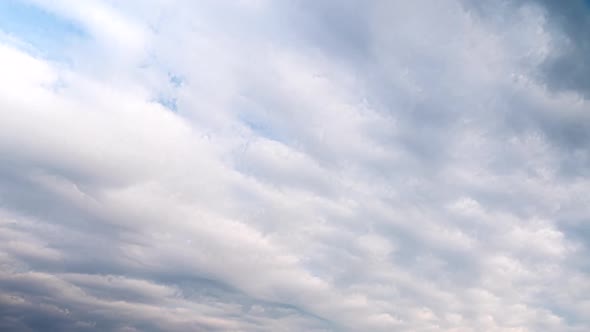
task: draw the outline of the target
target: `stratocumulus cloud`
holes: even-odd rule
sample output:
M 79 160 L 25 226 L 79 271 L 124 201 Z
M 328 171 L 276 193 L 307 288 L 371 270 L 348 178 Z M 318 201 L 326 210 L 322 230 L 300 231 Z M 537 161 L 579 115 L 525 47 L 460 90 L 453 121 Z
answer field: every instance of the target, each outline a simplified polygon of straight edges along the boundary
M 211 1 L 10 0 L 0 4 L 0 331 L 537 331 L 573 332 L 590 330 L 590 66 L 590 5 L 582 0 L 275 1 L 265 0 Z

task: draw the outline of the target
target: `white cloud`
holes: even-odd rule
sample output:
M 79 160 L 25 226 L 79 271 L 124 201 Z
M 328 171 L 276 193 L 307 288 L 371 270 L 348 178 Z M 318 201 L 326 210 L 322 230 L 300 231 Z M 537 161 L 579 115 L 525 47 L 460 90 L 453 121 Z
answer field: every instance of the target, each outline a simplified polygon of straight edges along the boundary
M 64 50 L 71 63 L 46 60 L 13 42 L 0 44 L 0 200 L 0 308 L 0 327 L 32 331 L 40 321 L 61 330 L 366 331 L 582 331 L 590 323 L 583 313 L 587 303 L 580 295 L 588 286 L 585 255 L 588 249 L 585 221 L 588 211 L 588 144 L 583 141 L 588 101 L 576 91 L 553 91 L 540 74 L 559 34 L 546 23 L 552 19 L 540 4 L 504 4 L 425 0 L 417 2 L 377 2 L 358 5 L 289 5 L 263 1 L 244 1 L 234 5 L 211 2 L 184 2 L 34 1 L 37 6 L 81 26 L 88 34 L 84 42 Z

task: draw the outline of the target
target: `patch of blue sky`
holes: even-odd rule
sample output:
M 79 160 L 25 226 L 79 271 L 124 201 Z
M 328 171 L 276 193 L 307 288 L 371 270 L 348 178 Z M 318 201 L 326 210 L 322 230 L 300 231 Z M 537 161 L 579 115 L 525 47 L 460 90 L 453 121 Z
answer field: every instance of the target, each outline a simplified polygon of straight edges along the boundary
M 168 75 L 170 84 L 175 88 L 177 88 L 181 86 L 184 82 L 184 78 L 181 76 L 169 72 Z
M 161 96 L 160 97 L 156 99 L 156 102 L 173 112 L 177 112 L 178 110 L 177 103 L 177 99 L 173 97 L 169 97 Z
M 181 87 L 184 83 L 184 78 L 181 76 L 170 72 L 167 73 L 168 78 L 168 82 L 169 86 L 163 90 L 168 91 L 167 93 L 162 91 L 158 97 L 154 101 L 158 103 L 168 109 L 174 112 L 178 112 L 178 108 L 176 95 L 177 91 L 176 90 Z M 149 65 L 145 63 L 144 68 L 150 67 Z
M 280 142 L 286 142 L 285 138 L 279 131 L 275 130 L 268 124 L 264 121 L 250 114 L 243 113 L 238 115 L 238 117 L 242 124 L 249 128 L 252 132 L 259 136 L 272 140 Z
M 30 3 L 24 1 L 14 0 L 0 0 L 0 29 L 4 34 L 12 37 L 32 47 L 35 52 L 46 58 L 62 60 L 65 58 L 64 49 L 81 39 L 87 36 L 86 32 L 78 25 L 71 21 L 67 20 Z

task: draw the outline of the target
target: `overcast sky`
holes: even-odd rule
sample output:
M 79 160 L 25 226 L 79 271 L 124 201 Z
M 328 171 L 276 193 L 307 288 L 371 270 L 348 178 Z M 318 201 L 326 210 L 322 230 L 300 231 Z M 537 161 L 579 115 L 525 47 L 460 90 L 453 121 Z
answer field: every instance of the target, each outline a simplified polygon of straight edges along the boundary
M 297 332 L 301 331 L 502 332 L 586 332 L 590 330 L 590 3 L 584 0 L 237 0 L 233 1 L 205 0 L 5 0 L 0 2 L 0 331 L 190 331 Z

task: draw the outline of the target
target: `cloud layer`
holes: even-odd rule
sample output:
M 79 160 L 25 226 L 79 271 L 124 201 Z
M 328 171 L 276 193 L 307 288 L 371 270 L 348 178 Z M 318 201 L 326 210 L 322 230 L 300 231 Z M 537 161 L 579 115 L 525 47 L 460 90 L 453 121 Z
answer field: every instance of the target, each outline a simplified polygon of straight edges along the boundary
M 590 327 L 590 223 L 590 114 L 588 66 L 590 8 L 586 2 L 430 0 L 404 1 L 147 1 L 31 1 L 8 4 L 13 21 L 0 26 L 0 331 L 587 331 Z

